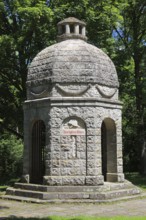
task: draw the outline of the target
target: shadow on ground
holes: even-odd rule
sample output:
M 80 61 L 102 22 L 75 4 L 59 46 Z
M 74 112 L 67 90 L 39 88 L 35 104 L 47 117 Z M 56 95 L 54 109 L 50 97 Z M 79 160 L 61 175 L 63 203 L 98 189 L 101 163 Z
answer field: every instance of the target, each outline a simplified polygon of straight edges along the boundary
M 5 209 L 9 209 L 9 207 L 5 206 L 1 206 L 0 204 L 0 210 Z M 0 219 L 1 219 L 1 218 L 0 217 Z
M 0 220 L 54 220 L 50 217 L 44 218 L 27 218 L 19 217 L 12 216 L 8 217 L 0 217 Z
M 0 220 L 60 220 L 58 219 L 63 220 L 68 220 L 66 219 L 71 220 L 81 220 L 81 219 L 77 217 L 71 218 L 67 219 L 69 218 L 61 217 L 54 217 L 56 218 L 52 217 L 38 218 L 34 217 L 30 218 L 26 218 L 13 216 L 8 216 L 10 217 L 0 217 Z
M 60 220 L 58 219 L 63 220 L 68 220 L 64 217 L 60 218 L 60 217 L 54 219 L 53 217 L 38 218 L 34 217 L 35 218 L 27 218 L 19 217 L 11 216 L 9 217 L 0 217 L 0 220 Z M 75 217 L 73 218 L 67 219 L 70 220 L 82 220 L 80 219 Z

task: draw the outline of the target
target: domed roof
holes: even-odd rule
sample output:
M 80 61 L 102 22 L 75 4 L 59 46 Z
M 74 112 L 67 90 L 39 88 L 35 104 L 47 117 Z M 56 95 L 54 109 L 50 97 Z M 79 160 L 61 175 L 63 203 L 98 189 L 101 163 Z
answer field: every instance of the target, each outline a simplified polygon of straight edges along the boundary
M 46 48 L 39 53 L 37 55 L 33 60 L 29 68 L 27 82 L 31 86 L 35 85 L 35 86 L 44 84 L 53 83 L 95 83 L 111 87 L 118 87 L 119 83 L 118 84 L 118 79 L 115 67 L 113 63 L 109 57 L 101 50 L 94 46 L 80 39 L 67 39 L 63 41 Z
M 67 23 L 71 23 L 74 24 L 74 23 L 86 25 L 86 23 L 82 21 L 79 20 L 79 19 L 72 17 L 68 17 L 70 18 L 67 18 L 59 22 L 58 25 L 63 24 L 63 25 Z

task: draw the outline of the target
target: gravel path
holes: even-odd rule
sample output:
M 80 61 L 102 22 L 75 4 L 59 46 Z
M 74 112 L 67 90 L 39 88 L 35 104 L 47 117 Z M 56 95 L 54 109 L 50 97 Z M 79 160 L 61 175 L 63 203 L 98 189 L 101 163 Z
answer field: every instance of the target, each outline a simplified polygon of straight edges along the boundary
M 67 216 L 89 215 L 92 216 L 118 216 L 116 215 L 123 216 L 146 216 L 146 198 L 140 198 L 142 199 L 137 199 L 126 201 L 122 201 L 114 203 L 104 204 L 72 204 L 59 203 L 53 204 L 40 204 L 28 203 L 5 200 L 0 199 L 0 219 L 6 219 L 11 216 L 16 217 L 45 217 L 54 215 Z

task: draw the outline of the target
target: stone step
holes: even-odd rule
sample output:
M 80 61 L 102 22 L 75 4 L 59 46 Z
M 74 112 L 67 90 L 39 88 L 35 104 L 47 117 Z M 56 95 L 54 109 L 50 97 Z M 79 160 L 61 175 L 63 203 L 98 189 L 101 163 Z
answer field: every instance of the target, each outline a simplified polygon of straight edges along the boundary
M 45 200 L 62 199 L 67 199 L 65 198 L 72 199 L 83 199 L 87 198 L 88 199 L 90 194 L 89 193 L 79 192 L 48 192 L 34 191 L 19 189 L 11 188 L 11 187 L 7 189 L 6 194 L 7 195 L 18 196 L 41 199 Z
M 110 187 L 106 185 L 98 186 L 47 186 L 43 185 L 29 184 L 19 183 L 15 183 L 14 188 L 19 189 L 30 190 L 34 191 L 51 192 L 97 192 L 110 190 Z
M 56 193 L 49 193 L 38 191 L 25 190 L 21 189 L 17 189 L 9 187 L 6 191 L 6 195 L 19 196 L 31 198 L 35 198 L 44 200 L 49 199 L 58 199 L 58 194 Z
M 119 198 L 123 197 L 127 196 L 126 197 L 134 195 L 140 195 L 140 191 L 139 189 L 135 187 L 136 188 L 127 189 L 117 190 L 113 190 L 108 192 L 102 193 L 98 193 L 90 194 L 90 199 L 106 200 Z
M 15 183 L 14 188 L 19 189 L 29 190 L 34 191 L 51 192 L 102 192 L 100 191 L 104 192 L 112 190 L 116 190 L 125 189 L 133 188 L 134 186 L 130 182 L 126 181 L 123 183 L 111 183 L 105 182 L 104 185 L 98 186 L 51 186 L 41 185 L 33 184 L 19 183 Z
M 142 198 L 146 196 L 146 194 L 142 195 L 144 194 L 138 194 L 136 195 L 126 196 L 117 198 L 101 200 L 93 199 L 95 200 L 91 199 L 75 199 L 77 200 L 69 199 L 62 199 L 46 200 L 31 198 L 19 196 L 6 195 L 0 197 L 3 199 L 12 200 L 24 202 L 39 203 L 74 203 L 72 202 L 79 203 L 107 203 L 120 201 L 125 200 L 140 198 Z
M 45 200 L 53 200 L 58 199 L 62 200 L 67 199 L 81 199 L 102 200 L 100 201 L 111 199 L 118 198 L 126 196 L 129 196 L 141 194 L 139 189 L 135 187 L 135 188 L 124 189 L 108 191 L 109 192 L 48 192 L 36 191 L 26 190 L 22 189 L 8 188 L 5 195 L 25 197 L 38 199 Z
M 1 196 L 0 198 L 8 200 L 12 200 L 17 201 L 24 202 L 39 203 L 48 203 L 48 200 L 43 200 L 34 198 L 25 197 L 12 195 L 3 195 L 5 196 Z M 50 203 L 52 200 L 50 200 L 49 199 Z M 53 200 L 54 201 L 55 203 L 55 200 Z

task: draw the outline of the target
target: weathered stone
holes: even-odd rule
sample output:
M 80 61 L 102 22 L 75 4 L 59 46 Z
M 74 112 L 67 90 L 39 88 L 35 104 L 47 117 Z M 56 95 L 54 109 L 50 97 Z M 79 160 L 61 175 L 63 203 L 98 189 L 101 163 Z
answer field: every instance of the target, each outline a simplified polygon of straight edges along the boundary
M 102 185 L 104 183 L 103 176 L 99 175 L 97 176 L 86 176 L 86 185 Z
M 52 168 L 51 171 L 51 175 L 54 176 L 59 176 L 60 174 L 60 169 L 58 168 Z
M 90 143 L 94 143 L 95 145 L 95 136 L 87 136 L 87 144 Z
M 120 159 L 118 159 L 118 166 L 122 166 L 123 164 L 123 162 L 122 158 Z
M 96 157 L 95 152 L 89 152 L 87 156 L 88 158 L 88 160 L 93 160 L 94 161 Z
M 85 177 L 74 177 L 70 176 L 72 177 L 62 177 L 62 185 L 85 185 Z
M 118 166 L 117 169 L 118 174 L 119 173 L 123 173 L 123 166 Z
M 61 160 L 60 165 L 63 167 L 72 167 L 73 165 L 73 161 L 71 160 Z
M 95 168 L 95 160 L 88 160 L 87 163 L 88 168 Z
M 78 157 L 77 155 L 78 158 L 83 159 L 87 160 L 86 159 L 86 151 L 82 152 L 78 152 L 81 153 L 79 155 L 81 156 Z
M 75 173 L 74 172 L 73 173 L 71 168 L 64 167 L 62 168 L 61 166 L 61 175 L 64 176 L 71 176 Z
M 94 168 L 87 168 L 87 175 L 90 176 L 95 176 L 99 174 L 98 170 L 99 169 L 95 168 L 95 165 Z
M 52 176 L 53 177 L 49 176 L 44 176 L 43 179 L 43 183 L 46 185 L 52 185 L 53 186 L 58 185 L 62 185 L 62 179 L 58 177 Z
M 88 129 L 94 129 L 95 127 L 95 125 L 94 118 L 90 118 L 86 119 L 86 124 Z M 93 115 L 93 114 L 92 113 L 92 115 Z M 87 129 L 87 131 L 88 131 L 88 130 Z M 89 135 L 89 134 L 88 133 L 88 135 Z
M 97 130 L 95 129 L 88 129 L 87 131 L 87 135 L 92 136 L 98 135 L 97 134 Z
M 21 180 L 21 182 L 25 183 L 29 183 L 30 179 L 28 178 L 30 178 L 29 174 L 25 175 L 22 175 Z
M 60 160 L 58 159 L 54 160 L 51 160 L 52 167 L 54 168 L 58 168 L 60 165 Z

